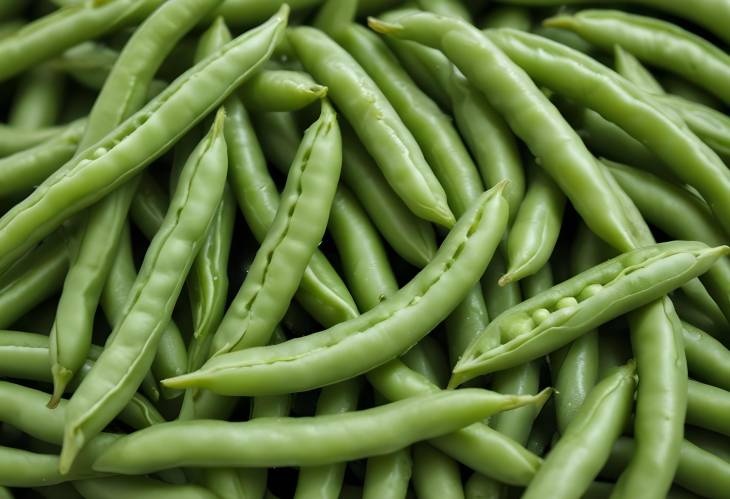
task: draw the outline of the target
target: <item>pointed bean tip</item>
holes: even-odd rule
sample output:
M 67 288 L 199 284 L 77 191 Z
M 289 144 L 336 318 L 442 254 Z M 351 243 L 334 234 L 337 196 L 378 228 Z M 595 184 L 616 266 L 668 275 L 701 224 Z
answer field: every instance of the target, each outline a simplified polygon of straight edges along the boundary
M 379 33 L 388 34 L 394 33 L 399 31 L 403 28 L 400 24 L 381 20 L 374 17 L 368 17 L 367 22 L 369 27 L 373 30 Z
M 564 28 L 570 28 L 574 26 L 575 22 L 572 16 L 566 15 L 558 15 L 546 19 L 542 21 L 543 26 L 547 27 Z
M 508 272 L 500 277 L 498 280 L 498 286 L 503 287 L 509 284 L 513 281 L 513 274 Z
M 63 443 L 59 460 L 59 470 L 60 474 L 64 475 L 68 474 L 74 462 L 85 442 L 85 439 L 82 433 L 72 428 L 67 428 L 64 434 Z

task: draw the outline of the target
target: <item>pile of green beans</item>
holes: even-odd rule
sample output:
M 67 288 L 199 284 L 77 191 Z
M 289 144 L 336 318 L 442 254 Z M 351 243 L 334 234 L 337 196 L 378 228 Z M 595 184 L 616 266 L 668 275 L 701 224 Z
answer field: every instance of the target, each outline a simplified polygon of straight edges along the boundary
M 103 499 L 297 499 L 730 498 L 730 0 L 12 0 L 0 7 L 0 499 L 28 497 Z

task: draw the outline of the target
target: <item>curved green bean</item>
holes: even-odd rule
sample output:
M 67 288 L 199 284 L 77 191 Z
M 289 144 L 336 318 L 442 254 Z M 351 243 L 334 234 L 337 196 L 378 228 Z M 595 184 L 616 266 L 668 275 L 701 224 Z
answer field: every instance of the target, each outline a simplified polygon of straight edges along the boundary
M 172 484 L 146 477 L 105 477 L 73 481 L 73 487 L 86 499 L 219 499 L 217 495 L 200 486 L 189 484 Z
M 695 378 L 726 390 L 730 390 L 730 350 L 710 335 L 688 323 L 683 322 L 683 339 L 688 369 L 691 375 Z
M 238 93 L 247 109 L 252 112 L 278 112 L 295 111 L 303 108 L 326 97 L 328 89 L 314 81 L 308 74 L 294 71 L 269 69 L 259 72 L 242 85 Z
M 268 347 L 251 348 L 215 357 L 194 373 L 166 380 L 165 384 L 171 388 L 204 387 L 222 394 L 243 394 L 258 395 L 303 391 L 352 377 L 386 362 L 403 353 L 439 323 L 463 298 L 484 270 L 493 254 L 506 225 L 507 207 L 501 195 L 503 183 L 483 194 L 448 234 L 435 258 L 410 282 L 389 299 L 358 317 L 321 332 Z M 354 355 L 364 349 L 371 353 L 367 356 Z
M 74 122 L 69 124 L 58 125 L 31 130 L 26 130 L 13 127 L 4 124 L 0 124 L 0 157 L 4 157 L 31 148 L 58 136 L 72 127 L 77 126 Z
M 618 73 L 644 90 L 651 93 L 663 95 L 664 91 L 661 85 L 654 77 L 631 52 L 626 50 L 619 45 L 615 45 L 613 49 L 614 55 L 614 65 L 617 73 Z
M 713 431 L 730 436 L 730 427 L 727 416 L 730 410 L 730 393 L 729 391 L 689 379 L 688 384 L 687 407 L 686 423 Z
M 413 472 L 412 480 L 415 492 L 419 498 L 428 499 L 435 499 L 447 497 L 457 499 L 464 498 L 464 492 L 457 463 L 427 443 L 421 442 L 412 446 L 413 460 Z
M 41 66 L 26 73 L 21 79 L 11 107 L 8 113 L 8 125 L 15 127 L 30 130 L 50 126 L 56 123 L 60 110 L 64 85 L 63 75 L 54 69 L 46 66 Z
M 406 499 L 408 488 L 412 473 L 412 461 L 409 447 L 394 452 L 369 458 L 367 464 L 364 480 L 362 499 Z

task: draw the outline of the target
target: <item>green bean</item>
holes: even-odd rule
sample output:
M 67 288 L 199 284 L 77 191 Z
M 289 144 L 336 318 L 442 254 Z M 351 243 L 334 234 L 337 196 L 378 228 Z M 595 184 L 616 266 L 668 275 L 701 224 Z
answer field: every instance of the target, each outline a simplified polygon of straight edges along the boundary
M 654 77 L 631 52 L 626 50 L 619 45 L 614 45 L 614 63 L 616 71 L 627 79 L 648 92 L 656 94 L 663 94 L 664 91 L 660 84 Z
M 38 487 L 33 490 L 46 499 L 84 499 L 76 490 L 71 483 L 64 482 L 54 485 Z
M 4 157 L 31 148 L 58 136 L 70 128 L 75 126 L 75 122 L 70 124 L 59 125 L 31 130 L 26 130 L 13 127 L 4 124 L 0 124 L 0 157 Z
M 343 162 L 341 175 L 343 181 L 357 197 L 363 207 L 380 233 L 398 255 L 411 264 L 419 268 L 426 266 L 436 253 L 436 242 L 433 227 L 427 222 L 415 216 L 391 188 L 382 174 L 347 125 L 342 127 L 343 146 Z
M 257 240 L 263 241 L 276 216 L 280 203 L 279 193 L 266 167 L 266 160 L 252 128 L 247 112 L 238 100 L 230 98 L 226 105 L 228 114 L 225 133 L 230 152 L 230 173 L 231 183 L 235 196 L 247 222 Z M 357 316 L 357 307 L 348 289 L 327 258 L 317 249 L 313 253 L 294 298 L 321 324 L 330 326 Z M 290 126 L 278 127 L 276 132 L 259 133 L 264 146 L 268 140 L 277 141 L 267 151 L 267 155 L 282 171 L 287 172 L 295 157 L 300 140 L 299 133 L 291 119 L 290 113 L 264 113 L 259 116 L 282 118 Z
M 439 109 L 438 105 L 422 92 L 400 65 L 385 43 L 374 33 L 362 26 L 351 24 L 340 29 L 332 35 L 339 44 L 349 52 L 373 80 L 391 104 L 411 132 L 444 190 L 449 207 L 456 217 L 460 216 L 484 190 L 477 169 L 449 117 Z
M 586 271 L 514 307 L 495 319 L 470 346 L 455 368 L 450 385 L 457 385 L 476 376 L 518 365 L 551 352 L 612 318 L 651 302 L 703 272 L 727 251 L 722 247 L 709 249 L 700 243 L 670 242 L 633 250 Z M 492 349 L 495 336 L 500 338 L 502 344 Z
M 475 471 L 465 482 L 464 491 L 466 499 L 501 499 L 506 491 L 505 487 L 498 482 Z
M 730 427 L 726 416 L 730 407 L 730 393 L 726 390 L 692 380 L 688 380 L 687 410 L 686 423 L 711 430 L 726 435 L 730 435 Z
M 67 50 L 59 57 L 48 63 L 52 67 L 67 73 L 75 80 L 85 86 L 92 89 L 101 89 L 119 55 L 117 51 L 99 43 L 88 41 L 77 45 Z
M 106 478 L 96 478 L 74 481 L 73 485 L 80 494 L 86 499 L 211 499 L 217 499 L 217 495 L 199 486 L 188 484 L 171 484 L 145 477 L 108 477 Z
M 494 252 L 506 224 L 507 208 L 501 193 L 503 183 L 482 195 L 477 203 L 461 217 L 460 222 L 448 234 L 435 258 L 407 285 L 390 298 L 358 317 L 321 332 L 268 347 L 251 348 L 215 357 L 196 372 L 166 380 L 165 384 L 171 388 L 204 387 L 222 394 L 240 394 L 259 395 L 303 391 L 352 377 L 384 363 L 403 353 L 432 329 L 461 301 L 480 276 Z M 371 353 L 367 356 L 358 355 L 364 349 Z
M 335 195 L 329 221 L 328 228 L 333 238 L 341 260 L 345 278 L 352 292 L 358 306 L 362 310 L 369 310 L 398 291 L 398 286 L 378 234 L 363 209 L 350 191 L 343 187 L 339 187 Z
M 327 87 L 317 84 L 308 74 L 293 71 L 281 70 L 265 70 L 258 73 L 245 83 L 238 92 L 247 109 L 254 113 L 263 111 L 276 112 L 294 111 L 303 108 L 312 103 L 318 101 L 327 95 Z
M 708 315 L 688 299 L 684 293 L 680 292 L 676 292 L 672 298 L 679 316 L 684 321 L 704 331 L 722 343 L 726 345 L 730 343 L 730 337 L 728 337 L 728 322 L 725 320 L 719 322 L 714 318 Z
M 406 499 L 408 487 L 412 471 L 412 462 L 409 447 L 394 452 L 369 458 L 367 464 L 363 487 L 362 499 Z
M 312 28 L 302 27 L 290 31 L 288 36 L 305 68 L 320 82 L 328 86 L 328 95 L 347 118 L 393 188 L 413 212 L 419 216 L 450 228 L 456 220 L 448 207 L 444 190 L 430 169 L 415 139 L 376 84 L 347 52 L 321 32 Z
M 632 348 L 637 361 L 639 382 L 634 422 L 636 447 L 627 467 L 619 478 L 612 494 L 615 497 L 664 497 L 670 487 L 680 456 L 685 412 L 687 407 L 687 369 L 681 335 L 682 327 L 669 299 L 665 298 L 646 307 L 646 313 L 632 312 L 629 316 Z M 644 480 L 648 473 L 652 478 L 651 482 Z
M 717 98 L 690 82 L 680 77 L 670 74 L 663 74 L 660 80 L 663 87 L 668 94 L 675 95 L 688 101 L 700 104 L 716 110 L 721 110 L 724 104 Z
M 682 487 L 703 497 L 720 499 L 725 497 L 730 483 L 730 463 L 701 448 L 687 440 L 682 440 L 679 462 L 674 478 L 674 482 Z M 622 436 L 615 444 L 608 461 L 601 473 L 601 475 L 615 477 L 623 469 L 633 453 L 635 444 L 633 440 Z
M 532 21 L 530 11 L 524 7 L 512 6 L 493 6 L 487 11 L 486 16 L 482 21 L 481 25 L 483 29 L 490 29 L 507 27 L 520 30 L 527 31 L 531 30 Z
M 479 389 L 461 389 L 420 396 L 365 410 L 310 418 L 263 418 L 242 423 L 211 421 L 180 421 L 160 424 L 124 437 L 110 447 L 94 464 L 95 470 L 127 474 L 144 473 L 177 465 L 188 466 L 312 466 L 336 462 L 342 462 L 395 451 L 416 441 L 446 434 L 482 418 L 494 412 L 529 403 L 543 403 L 550 393 L 546 391 L 537 396 L 503 396 Z M 179 445 L 168 445 L 171 439 Z
M 172 143 L 206 115 L 268 58 L 283 30 L 288 9 L 284 9 L 265 24 L 238 37 L 219 51 L 186 72 L 143 108 L 122 123 L 103 139 L 64 165 L 28 197 L 19 203 L 0 219 L 0 269 L 4 269 L 28 248 L 59 225 L 65 219 L 101 198 L 168 149 Z
M 341 490 L 345 471 L 346 463 L 340 463 L 310 467 L 303 467 L 300 471 L 294 496 L 297 499 L 311 498 L 316 499 L 338 498 Z M 353 379 L 323 388 L 318 399 L 316 414 L 320 415 L 345 413 L 356 410 L 360 388 L 360 380 Z
M 669 22 L 649 17 L 612 10 L 585 10 L 573 15 L 560 15 L 543 21 L 546 25 L 574 31 L 591 43 L 605 49 L 613 49 L 613 45 L 619 45 L 640 59 L 651 64 L 677 73 L 721 98 L 726 104 L 730 102 L 730 92 L 727 88 L 727 81 L 730 76 L 730 57 L 721 49 L 705 39 Z
M 432 338 L 427 336 L 422 339 L 400 358 L 405 363 L 407 367 L 427 378 L 433 384 L 441 388 L 445 387 L 448 380 L 449 371 L 448 367 L 449 365 L 438 342 Z
M 393 24 L 371 19 L 369 23 L 375 29 L 395 37 L 414 39 L 425 44 L 443 49 L 446 55 L 487 98 L 497 111 L 503 115 L 516 135 L 526 142 L 540 165 L 548 171 L 592 230 L 617 248 L 628 249 L 635 247 L 646 235 L 647 228 L 635 224 L 629 209 L 615 191 L 593 157 L 587 150 L 575 132 L 527 75 L 504 55 L 484 34 L 475 28 L 458 20 L 426 14 L 414 14 L 400 18 Z M 595 202 L 605 206 L 603 210 L 594 210 Z
M 724 243 L 726 237 L 703 201 L 689 192 L 664 180 L 657 178 L 646 172 L 641 172 L 621 164 L 610 162 L 606 162 L 611 172 L 623 189 L 632 199 L 645 218 L 671 236 L 680 239 L 698 240 L 709 244 Z M 723 257 L 714 265 L 703 279 L 709 291 L 727 319 L 730 318 L 730 261 Z
M 540 459 L 509 438 L 493 430 L 480 422 L 450 434 L 430 441 L 433 446 L 471 468 L 488 476 L 509 484 L 527 484 L 539 466 Z M 406 367 L 400 360 L 394 360 L 368 373 L 367 378 L 376 390 L 390 401 L 399 400 L 417 395 L 436 392 L 438 387 L 422 376 Z
M 136 22 L 144 18 L 161 4 L 160 0 L 118 0 L 98 5 L 79 5 L 62 9 L 28 24 L 10 36 L 0 40 L 0 50 L 4 55 L 0 68 L 0 80 L 5 80 L 40 62 L 48 59 L 81 42 L 98 37 L 110 31 Z
M 293 11 L 303 10 L 320 4 L 324 0 L 227 0 L 213 13 L 217 16 L 222 16 L 228 25 L 234 27 L 247 27 L 254 26 L 264 21 L 275 13 L 284 4 L 288 4 Z
M 730 351 L 725 346 L 703 331 L 685 322 L 682 331 L 688 369 L 691 375 L 695 378 L 726 390 L 730 390 Z
M 46 299 L 55 294 L 61 287 L 69 265 L 69 254 L 67 237 L 63 228 L 41 243 L 38 247 L 26 255 L 5 273 L 0 276 L 0 328 L 6 328 Z
M 553 273 L 549 262 L 542 267 L 539 271 L 525 278 L 521 282 L 522 295 L 529 298 L 549 289 L 554 285 Z
M 295 156 L 301 140 L 301 134 L 293 113 L 287 112 L 270 113 L 254 113 L 253 119 L 257 137 L 260 143 L 260 147 L 264 153 L 265 159 L 282 172 L 287 173 Z
M 335 38 L 336 32 L 340 31 L 355 21 L 358 7 L 358 0 L 325 0 L 322 6 L 318 9 L 317 14 L 311 25 L 320 30 Z
M 239 291 L 226 312 L 212 341 L 211 349 L 215 357 L 234 351 L 267 344 L 275 326 L 281 320 L 311 257 L 324 233 L 341 166 L 341 143 L 339 130 L 333 109 L 323 100 L 321 116 L 306 132 L 289 173 L 277 213 Z
M 499 284 L 503 286 L 508 283 L 519 280 L 538 271 L 549 259 L 559 235 L 565 203 L 565 196 L 550 178 L 538 168 L 532 169 L 533 176 L 525 197 L 521 204 L 512 228 L 509 233 L 507 246 L 509 263 L 507 273 L 500 277 Z
M 602 381 L 593 388 L 562 436 L 550 453 L 527 488 L 523 498 L 530 499 L 547 497 L 580 498 L 587 489 L 610 455 L 611 447 L 620 435 L 631 413 L 635 384 L 634 380 L 635 366 L 630 363 Z
M 418 497 L 426 499 L 447 497 L 456 499 L 465 497 L 458 466 L 452 459 L 435 449 L 427 443 L 418 443 L 413 446 L 413 486 Z
M 37 145 L 0 159 L 0 198 L 25 196 L 73 156 L 85 127 L 85 121 L 76 121 L 64 131 Z
M 8 114 L 8 124 L 14 127 L 31 130 L 49 126 L 55 124 L 59 115 L 62 100 L 63 86 L 62 75 L 49 67 L 40 67 L 29 72 L 22 78 Z
M 600 113 L 603 117 L 619 125 L 643 143 L 664 162 L 667 167 L 682 180 L 697 189 L 707 201 L 718 221 L 726 230 L 730 230 L 730 220 L 725 215 L 730 209 L 730 173 L 720 158 L 682 124 L 648 102 L 643 91 L 598 62 L 580 53 L 526 33 L 508 30 L 498 30 L 488 36 L 494 42 L 539 82 L 560 93 L 576 100 Z M 596 92 L 583 92 L 587 85 L 595 85 Z M 554 78 L 555 67 L 561 68 L 561 78 Z M 562 77 L 568 67 L 571 78 Z M 643 116 L 640 121 L 634 116 Z
M 468 293 L 465 298 L 444 321 L 450 364 L 454 365 L 476 335 L 484 329 L 489 324 L 489 316 L 481 286 L 477 283 Z
M 561 29 L 543 25 L 538 25 L 532 32 L 537 35 L 567 46 L 581 52 L 588 54 L 592 54 L 596 51 L 595 47 L 573 32 Z M 529 30 L 521 30 L 525 32 Z M 510 26 L 506 26 L 505 27 L 510 28 Z
M 150 245 L 122 315 L 92 371 L 75 392 L 67 407 L 67 420 L 62 453 L 62 471 L 68 470 L 76 455 L 88 439 L 100 431 L 126 403 L 141 382 L 152 361 L 161 334 L 169 320 L 185 279 L 222 196 L 227 168 L 227 160 L 223 130 L 224 113 L 220 110 L 211 130 L 189 158 L 162 226 Z M 181 244 L 187 251 L 180 251 Z

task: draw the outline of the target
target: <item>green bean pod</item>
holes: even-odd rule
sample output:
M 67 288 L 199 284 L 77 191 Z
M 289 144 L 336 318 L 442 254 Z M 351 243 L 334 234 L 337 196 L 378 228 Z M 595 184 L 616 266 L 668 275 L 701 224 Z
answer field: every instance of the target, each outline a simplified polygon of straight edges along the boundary
M 442 49 L 446 55 L 485 96 L 498 112 L 503 115 L 515 134 L 527 144 L 539 164 L 548 171 L 592 230 L 615 247 L 627 250 L 634 247 L 645 237 L 646 227 L 636 225 L 622 199 L 618 196 L 594 158 L 588 151 L 578 136 L 525 72 L 509 59 L 481 31 L 462 21 L 424 13 L 405 16 L 391 23 L 370 19 L 369 24 L 375 30 L 398 38 L 415 40 L 426 45 Z M 593 209 L 597 202 L 606 208 L 602 210 Z
M 295 111 L 303 108 L 326 97 L 328 88 L 314 81 L 308 74 L 294 71 L 270 69 L 258 73 L 242 85 L 238 93 L 247 109 L 252 112 L 278 112 Z
M 503 183 L 482 195 L 449 233 L 433 261 L 396 294 L 360 316 L 324 331 L 269 347 L 250 348 L 215 357 L 194 373 L 166 380 L 165 384 L 171 388 L 204 387 L 222 394 L 238 394 L 259 395 L 303 391 L 353 377 L 388 361 L 403 353 L 431 330 L 461 301 L 483 272 L 494 252 L 506 225 L 507 207 L 501 193 Z M 367 356 L 356 355 L 364 349 L 371 353 Z
M 730 218 L 726 216 L 730 211 L 730 172 L 718 156 L 680 121 L 666 114 L 647 99 L 645 92 L 597 61 L 576 51 L 533 35 L 511 30 L 498 30 L 488 35 L 495 43 L 540 83 L 597 111 L 606 119 L 615 123 L 639 140 L 663 161 L 667 168 L 683 181 L 696 188 L 707 201 L 717 220 L 726 231 L 730 231 Z M 585 92 L 586 85 L 591 85 L 597 91 Z M 555 68 L 560 68 L 561 76 L 556 79 Z M 571 78 L 562 77 L 567 67 Z
M 277 213 L 261 245 L 241 287 L 223 318 L 219 327 L 213 338 L 211 347 L 214 358 L 229 352 L 267 344 L 276 325 L 283 316 L 312 255 L 324 234 L 341 167 L 341 140 L 334 109 L 324 100 L 320 117 L 307 131 L 289 173 Z
M 284 9 L 265 24 L 240 36 L 186 72 L 143 108 L 126 120 L 101 140 L 77 156 L 52 175 L 28 197 L 16 205 L 0 219 L 0 269 L 4 269 L 22 253 L 59 225 L 62 221 L 101 198 L 168 149 L 175 141 L 200 120 L 267 60 L 284 30 L 288 9 Z
M 432 445 L 452 457 L 479 472 L 508 484 L 525 485 L 531 480 L 540 464 L 540 459 L 513 440 L 493 430 L 482 423 L 477 423 L 445 436 L 430 440 Z M 438 387 L 423 376 L 406 367 L 401 360 L 395 360 L 369 372 L 366 376 L 377 392 L 392 401 L 438 391 Z
M 495 319 L 471 345 L 454 369 L 451 385 L 455 386 L 478 375 L 505 369 L 539 357 L 555 350 L 611 319 L 653 301 L 707 270 L 717 259 L 727 254 L 727 247 L 706 248 L 702 243 L 675 241 L 633 250 L 590 269 L 514 307 Z M 490 347 L 495 336 L 500 338 L 501 344 L 495 348 Z
M 419 498 L 428 499 L 435 499 L 447 497 L 456 499 L 465 498 L 458 464 L 449 457 L 437 450 L 427 443 L 419 442 L 412 447 L 413 457 L 413 473 L 412 480 L 415 492 Z
M 329 88 L 328 95 L 347 118 L 393 188 L 414 213 L 423 218 L 451 228 L 455 221 L 454 216 L 450 210 L 442 187 L 429 167 L 416 140 L 378 87 L 357 62 L 341 47 L 324 34 L 313 28 L 303 27 L 291 30 L 288 36 L 305 68 L 320 82 Z
M 614 65 L 617 73 L 618 73 L 644 90 L 651 93 L 663 95 L 664 91 L 661 85 L 648 70 L 641 63 L 632 53 L 626 50 L 619 45 L 615 45 L 613 49 L 614 53 Z
M 146 477 L 108 477 L 104 478 L 94 478 L 74 481 L 73 485 L 76 489 L 86 499 L 221 499 L 216 494 L 200 486 L 189 484 L 172 484 Z
M 535 167 L 533 171 L 533 177 L 508 236 L 507 248 L 509 267 L 506 274 L 499 278 L 500 285 L 519 280 L 538 271 L 549 259 L 559 235 L 565 203 L 565 197 L 555 183 L 543 172 Z
M 0 157 L 5 157 L 38 145 L 60 135 L 75 126 L 75 122 L 70 124 L 58 125 L 31 130 L 27 130 L 9 126 L 4 124 L 0 124 Z
M 688 380 L 687 412 L 686 421 L 689 424 L 714 431 L 726 435 L 730 435 L 730 425 L 728 422 L 727 414 L 730 409 L 730 393 L 726 390 L 692 380 Z
M 631 413 L 635 383 L 634 379 L 635 365 L 630 363 L 602 381 L 594 387 L 560 439 L 550 452 L 523 495 L 525 499 L 552 497 L 567 499 L 580 499 L 609 457 L 613 444 L 620 435 Z
M 26 73 L 22 78 L 8 114 L 8 125 L 29 130 L 50 126 L 55 124 L 60 113 L 64 83 L 62 74 L 52 68 L 45 66 L 41 66 Z
M 730 77 L 730 56 L 719 47 L 714 45 L 705 39 L 669 22 L 655 18 L 627 13 L 615 10 L 584 10 L 572 15 L 561 15 L 545 20 L 545 25 L 574 31 L 592 44 L 607 50 L 612 50 L 615 45 L 619 45 L 641 60 L 655 66 L 677 73 L 721 98 L 726 104 L 730 102 L 730 93 L 727 82 Z
M 102 4 L 71 6 L 57 11 L 28 24 L 16 32 L 0 41 L 0 50 L 4 55 L 0 68 L 0 80 L 5 80 L 40 62 L 48 59 L 81 42 L 98 37 L 110 31 L 136 22 L 144 18 L 161 4 L 160 0 L 119 0 Z
M 340 495 L 344 478 L 346 463 L 342 462 L 312 467 L 304 467 L 300 469 L 294 496 L 295 499 L 337 499 Z M 360 388 L 360 382 L 357 378 L 323 388 L 317 403 L 316 415 L 339 414 L 356 410 Z
M 61 288 L 69 266 L 69 242 L 65 233 L 65 229 L 61 229 L 41 243 L 37 248 L 26 255 L 5 273 L 0 276 L 0 328 L 6 328 L 46 299 L 52 296 Z
M 75 392 L 67 407 L 67 421 L 62 452 L 61 471 L 67 471 L 86 441 L 101 430 L 121 409 L 136 390 L 150 366 L 161 335 L 170 318 L 185 279 L 220 201 L 225 183 L 227 164 L 226 147 L 223 135 L 224 114 L 220 110 L 211 130 L 189 158 L 162 226 L 150 245 L 122 316 L 116 325 L 104 350 L 91 372 Z
M 95 470 L 126 474 L 139 474 L 176 466 L 312 466 L 352 460 L 395 451 L 419 440 L 431 438 L 454 431 L 495 412 L 530 403 L 539 404 L 545 401 L 550 392 L 544 392 L 537 396 L 505 396 L 479 389 L 461 389 L 420 396 L 365 410 L 306 418 L 263 418 L 241 423 L 214 421 L 181 421 L 161 424 L 123 437 L 93 464 Z M 186 445 L 167 445 L 171 438 Z M 150 448 L 158 449 L 155 453 L 139 451 Z M 394 426 L 401 430 L 393 433 Z
M 364 481 L 362 499 L 406 499 L 408 488 L 412 472 L 412 461 L 409 447 L 394 452 L 369 458 L 367 464 Z
M 683 322 L 683 339 L 688 369 L 693 378 L 708 383 L 725 390 L 730 390 L 730 350 L 710 335 L 688 323 Z
M 77 120 L 64 131 L 37 145 L 0 159 L 0 198 L 25 196 L 73 156 L 86 125 L 85 121 Z

